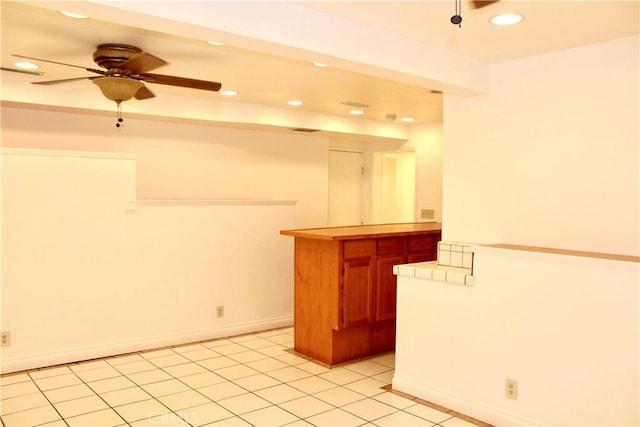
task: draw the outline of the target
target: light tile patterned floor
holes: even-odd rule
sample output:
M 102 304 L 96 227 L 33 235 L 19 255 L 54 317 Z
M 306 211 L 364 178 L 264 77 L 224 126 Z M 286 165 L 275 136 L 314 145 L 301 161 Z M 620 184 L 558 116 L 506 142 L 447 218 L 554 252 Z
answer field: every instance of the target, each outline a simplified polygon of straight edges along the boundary
M 0 418 L 4 427 L 47 426 L 95 427 L 108 426 L 291 426 L 377 426 L 381 427 L 402 426 L 474 427 L 487 425 L 411 397 L 390 391 L 389 385 L 394 371 L 394 354 L 388 354 L 330 369 L 286 351 L 293 346 L 293 328 L 275 330 L 97 360 L 7 375 L 1 378 Z

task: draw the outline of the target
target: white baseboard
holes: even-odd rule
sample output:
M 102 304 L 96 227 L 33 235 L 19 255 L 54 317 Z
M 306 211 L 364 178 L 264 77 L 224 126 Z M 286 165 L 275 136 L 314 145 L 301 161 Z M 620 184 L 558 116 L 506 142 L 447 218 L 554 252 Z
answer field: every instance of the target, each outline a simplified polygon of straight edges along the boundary
M 133 340 L 114 342 L 98 346 L 80 347 L 61 351 L 11 358 L 2 358 L 0 372 L 3 374 L 100 358 L 152 349 L 220 338 L 278 328 L 293 326 L 293 315 L 281 317 L 229 325 L 215 328 L 163 336 L 149 337 Z
M 395 374 L 392 381 L 393 390 L 402 392 L 436 404 L 487 423 L 500 427 L 518 427 L 545 426 L 542 423 L 513 414 L 498 408 L 493 408 L 447 391 L 436 388 L 416 380 Z

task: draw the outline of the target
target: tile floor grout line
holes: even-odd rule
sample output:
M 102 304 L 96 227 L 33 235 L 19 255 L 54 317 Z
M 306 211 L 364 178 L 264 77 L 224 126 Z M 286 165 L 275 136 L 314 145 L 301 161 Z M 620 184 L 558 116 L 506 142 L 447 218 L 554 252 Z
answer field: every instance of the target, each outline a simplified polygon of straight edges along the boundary
M 68 426 L 70 426 L 69 425 L 63 416 L 59 411 L 57 407 L 51 401 L 41 388 L 40 386 L 30 374 L 28 374 L 28 375 L 35 386 L 39 390 L 41 395 L 46 399 L 49 404 L 54 410 L 58 415 L 63 422 Z M 71 369 L 68 368 L 69 371 L 72 372 Z
M 256 391 L 264 390 L 273 387 L 280 385 L 289 385 L 281 380 L 268 374 L 268 371 L 255 371 L 261 374 L 269 377 L 279 382 L 279 384 L 275 386 L 266 387 L 261 389 L 250 390 L 236 383 L 236 380 L 249 377 L 250 375 L 243 377 L 233 379 L 225 378 L 220 374 L 214 371 L 211 372 L 222 377 L 226 380 L 235 384 L 244 389 L 249 393 L 246 394 L 251 394 L 269 403 L 268 406 L 243 413 L 236 413 L 218 403 L 221 406 L 227 410 L 235 416 L 240 418 L 244 421 L 251 425 L 254 425 L 242 415 L 245 415 L 259 411 L 265 409 L 269 407 L 275 407 L 288 413 L 292 415 L 298 419 L 286 425 L 305 419 L 291 412 L 286 409 L 281 407 L 280 404 L 289 402 L 298 399 L 296 398 L 292 399 L 284 402 L 276 403 L 270 401 L 257 394 Z M 238 363 L 238 364 L 251 369 L 256 370 L 255 369 L 243 362 L 240 362 L 228 356 L 239 353 L 234 353 L 225 355 L 223 356 L 230 358 Z M 237 341 L 233 342 L 244 347 L 249 351 L 257 352 L 260 353 L 259 349 L 255 349 L 242 345 L 242 341 Z M 270 359 L 278 361 L 275 357 L 271 356 L 265 354 L 265 358 L 260 360 Z M 311 396 L 311 395 L 301 390 L 295 389 L 302 393 L 306 396 Z M 279 345 L 283 347 L 281 344 L 271 341 L 275 345 Z M 288 364 L 288 368 L 293 366 Z M 233 396 L 226 399 L 229 399 L 236 396 Z M 225 398 L 220 400 L 226 400 Z
M 174 414 L 184 421 L 185 425 L 192 425 L 181 416 L 180 412 L 203 405 L 212 403 L 225 410 L 230 416 L 214 421 L 216 423 L 233 418 L 238 418 L 252 425 L 247 415 L 270 408 L 276 408 L 294 417 L 297 421 L 292 421 L 286 424 L 296 423 L 301 420 L 315 426 L 309 419 L 335 410 L 339 410 L 362 421 L 359 425 L 370 424 L 375 426 L 377 421 L 393 414 L 402 413 L 410 414 L 429 423 L 434 427 L 442 427 L 439 423 L 444 423 L 456 418 L 466 422 L 471 421 L 460 417 L 465 415 L 455 413 L 449 409 L 444 413 L 441 409 L 433 408 L 450 417 L 437 423 L 406 411 L 413 406 L 425 404 L 420 399 L 406 395 L 394 393 L 390 385 L 381 386 L 379 393 L 371 394 L 365 394 L 347 387 L 360 381 L 369 380 L 381 383 L 386 379 L 385 375 L 395 371 L 395 363 L 389 363 L 393 360 L 381 358 L 394 353 L 388 353 L 341 366 L 335 368 L 342 368 L 361 378 L 356 379 L 350 378 L 346 383 L 336 377 L 333 380 L 320 376 L 330 372 L 332 368 L 318 364 L 319 368 L 326 369 L 315 369 L 310 365 L 303 368 L 300 365 L 316 362 L 312 359 L 292 353 L 288 353 L 301 359 L 300 364 L 295 360 L 278 359 L 279 355 L 273 352 L 279 347 L 285 352 L 292 345 L 293 333 L 289 333 L 291 326 L 284 329 L 275 329 L 227 337 L 222 337 L 198 342 L 128 353 L 117 356 L 110 356 L 22 372 L 27 374 L 25 381 L 31 381 L 54 409 L 65 424 L 69 425 L 53 403 L 29 373 L 41 371 L 58 367 L 67 367 L 67 372 L 61 372 L 44 378 L 51 378 L 71 372 L 83 385 L 87 387 L 105 403 L 107 408 L 76 415 L 73 417 L 109 409 L 113 411 L 124 421 L 124 425 L 130 425 L 116 409 L 117 407 L 149 400 L 153 400 L 164 408 L 168 410 L 167 414 Z M 389 408 L 390 413 L 373 419 L 369 421 L 344 408 L 350 405 L 368 400 Z M 194 391 L 206 399 L 207 403 L 198 404 L 175 411 L 163 403 L 160 399 L 169 396 Z M 314 399 L 328 406 L 324 410 L 305 417 L 297 415 L 281 406 L 290 402 L 309 397 Z M 136 388 L 150 397 L 141 401 L 123 403 L 114 407 L 105 400 L 102 395 L 112 391 L 124 390 Z M 246 395 L 258 398 L 265 402 L 266 406 L 241 413 L 235 412 L 218 402 Z M 216 400 L 209 397 L 199 390 L 205 387 L 224 383 L 232 384 L 244 391 L 239 395 L 231 396 Z M 283 385 L 288 386 L 301 395 L 277 403 L 262 397 L 259 392 Z M 176 380 L 187 389 L 158 396 L 146 390 L 145 386 L 171 380 Z M 124 378 L 131 382 L 132 386 L 100 393 L 89 383 L 120 377 Z M 337 400 L 333 403 L 317 397 L 322 392 L 339 389 L 347 390 L 359 396 L 357 400 L 346 403 L 342 403 Z M 210 373 L 215 375 L 223 381 L 198 387 L 192 386 L 183 380 L 190 377 L 201 373 Z M 89 377 L 81 373 L 108 367 L 117 372 L 117 376 L 85 381 L 83 377 Z M 129 376 L 158 370 L 169 377 L 143 384 Z M 410 401 L 411 405 L 400 408 L 375 397 L 390 392 Z M 251 387 L 248 381 L 239 381 L 256 375 L 262 375 L 274 380 L 276 384 L 255 388 Z M 283 380 L 274 375 L 274 372 L 290 368 L 298 369 L 306 374 L 302 377 Z M 136 372 L 125 373 L 124 365 L 142 361 L 147 362 L 152 368 Z M 310 385 L 299 388 L 291 384 L 306 379 L 320 380 L 328 386 L 325 390 L 323 385 L 316 391 L 312 391 L 317 387 Z M 285 366 L 275 369 L 263 368 L 255 368 L 248 363 L 262 361 L 260 360 L 278 362 Z M 232 364 L 216 368 L 208 367 L 202 364 L 205 360 L 212 360 L 218 358 L 225 358 L 230 360 Z M 192 351 L 201 351 L 206 350 L 211 351 L 212 356 L 205 359 L 194 360 L 186 356 Z M 196 366 L 204 371 L 182 375 L 179 370 L 170 370 L 179 366 Z M 140 360 L 111 365 L 110 360 L 138 354 Z M 107 366 L 99 364 L 93 368 L 76 372 L 72 367 L 105 360 Z M 238 367 L 242 375 L 237 377 L 230 370 L 227 376 L 219 371 L 233 367 Z M 147 359 L 144 354 L 164 350 L 169 350 L 167 354 Z M 178 363 L 174 364 L 168 359 L 169 365 L 159 361 L 162 357 L 177 357 Z M 234 351 L 228 353 L 221 353 L 215 350 L 217 347 L 232 346 L 238 347 L 226 349 Z M 177 349 L 189 346 L 194 346 L 193 350 L 181 352 Z M 241 353 L 246 353 L 246 361 L 241 357 L 236 358 L 232 357 Z M 72 387 L 76 384 L 70 384 L 63 387 L 58 387 L 46 391 Z M 205 343 L 211 344 L 217 341 L 221 344 L 209 347 Z M 257 353 L 258 359 L 251 359 L 252 353 Z M 249 370 L 246 375 L 242 374 L 241 368 Z M 270 336 L 258 336 L 267 332 L 272 332 Z M 77 398 L 65 400 L 64 402 L 89 396 L 82 396 Z M 369 369 L 368 363 L 372 363 L 373 369 Z M 274 347 L 267 352 L 261 350 Z M 20 375 L 20 373 L 11 373 L 10 375 Z M 144 421 L 145 418 L 131 422 Z M 278 341 L 273 341 L 268 338 L 273 338 Z M 244 344 L 251 342 L 250 346 Z
M 243 386 L 236 383 L 236 380 L 241 379 L 247 377 L 242 377 L 233 379 L 233 380 L 225 377 L 215 371 L 203 366 L 204 368 L 217 375 L 223 378 L 227 381 L 232 383 L 244 389 L 247 393 L 245 394 L 251 394 L 269 403 L 269 406 L 274 406 L 291 414 L 300 420 L 304 419 L 290 412 L 285 409 L 280 407 L 279 404 L 274 403 L 256 394 L 255 391 L 263 390 L 271 387 L 266 387 L 262 389 L 250 390 Z M 261 408 L 241 414 L 233 412 L 228 408 L 222 405 L 216 401 L 212 401 L 222 407 L 231 413 L 236 417 L 240 418 L 251 425 L 253 425 L 246 419 L 242 415 L 258 411 L 266 408 L 267 407 Z M 259 373 L 270 377 L 279 382 L 278 385 L 287 384 L 276 378 L 268 375 L 267 372 L 256 371 Z M 249 348 L 243 345 L 239 342 L 235 342 L 235 343 L 244 347 L 249 351 L 260 352 L 255 349 Z M 254 369 L 242 362 L 237 361 L 231 358 L 232 360 L 236 361 L 238 365 L 241 365 L 251 369 Z M 265 359 L 258 359 L 260 360 L 269 359 L 278 360 L 271 356 L 265 355 Z M 219 400 L 224 400 L 232 398 L 237 396 L 232 396 Z M 223 355 L 222 357 L 226 357 L 232 354 Z M 303 393 L 308 396 L 308 393 L 301 391 Z M 230 366 L 235 366 L 234 364 Z M 233 353 L 234 354 L 238 353 Z
M 249 375 L 245 377 L 241 377 L 232 379 L 224 376 L 215 371 L 203 366 L 206 369 L 213 373 L 222 377 L 228 382 L 230 382 L 242 388 L 248 392 L 245 394 L 251 394 L 269 403 L 269 406 L 274 406 L 286 412 L 291 414 L 300 420 L 306 420 L 306 418 L 303 418 L 285 409 L 280 406 L 281 403 L 287 403 L 285 402 L 281 402 L 277 404 L 271 402 L 263 398 L 254 392 L 265 389 L 250 390 L 243 386 L 236 383 L 236 380 L 248 377 Z M 249 411 L 245 413 L 236 413 L 224 406 L 217 402 L 212 400 L 214 404 L 215 403 L 227 410 L 235 416 L 241 418 L 245 421 L 251 423 L 242 416 L 247 414 L 261 410 L 267 407 L 257 409 L 252 411 Z M 249 366 L 245 363 L 237 361 L 227 356 L 231 356 L 233 354 L 237 354 L 241 352 L 240 350 L 239 352 L 226 354 L 222 355 L 222 357 L 226 357 L 231 359 L 235 361 L 237 365 L 241 365 L 248 368 L 253 369 L 253 368 Z M 234 343 L 243 347 L 249 351 L 260 352 L 255 349 L 246 346 L 241 343 L 245 341 L 241 341 L 235 342 L 237 341 L 229 340 Z M 327 402 L 325 402 L 320 399 L 317 399 L 332 406 L 332 408 L 318 413 L 311 416 L 321 415 L 319 414 L 323 413 L 328 412 L 335 409 L 339 409 L 339 407 L 333 405 Z M 256 371 L 259 373 L 270 377 L 276 380 L 281 384 L 286 384 L 279 379 L 269 375 L 267 372 Z M 291 386 L 302 393 L 307 397 L 314 397 L 312 394 L 296 388 L 293 386 Z M 264 355 L 267 356 L 263 359 L 273 359 L 278 360 L 274 358 L 275 357 Z M 310 372 L 304 371 L 310 373 L 309 377 L 317 377 L 317 374 L 313 374 Z M 231 396 L 224 399 L 219 399 L 222 400 L 230 399 L 237 396 Z M 175 378 L 184 384 L 190 387 L 189 385 L 179 380 L 179 378 Z M 332 388 L 342 387 L 334 383 L 333 384 L 337 387 Z M 366 396 L 363 395 L 363 399 L 360 400 L 366 399 Z M 292 401 L 300 398 L 289 400 Z M 292 368 L 292 365 L 287 366 Z M 236 366 L 235 364 L 230 366 Z M 243 336 L 248 336 L 247 334 Z M 202 395 L 206 397 L 208 396 Z
M 314 396 L 314 394 L 309 393 L 290 385 L 290 386 L 303 393 L 308 397 L 311 397 L 329 405 L 331 408 L 314 414 L 307 417 L 303 418 L 295 414 L 280 406 L 281 403 L 285 403 L 287 402 L 282 402 L 278 404 L 273 404 L 270 406 L 275 406 L 293 415 L 299 419 L 309 422 L 308 419 L 334 410 L 339 409 L 348 413 L 356 417 L 362 419 L 364 424 L 371 422 L 347 410 L 342 407 L 347 405 L 337 406 L 329 402 L 327 402 Z M 309 377 L 302 378 L 297 380 L 293 380 L 293 382 L 305 379 L 306 378 L 318 378 L 322 380 L 330 382 L 335 386 L 330 389 L 337 388 L 342 388 L 346 385 L 360 380 L 356 380 L 342 384 L 338 384 L 318 376 L 327 372 L 318 373 L 314 374 L 315 373 L 299 368 L 298 368 L 309 374 Z M 372 375 L 366 375 L 349 368 L 346 364 L 344 368 L 363 376 L 365 378 L 372 378 L 372 376 L 378 375 L 382 373 L 387 372 L 392 369 L 385 365 L 380 364 L 376 362 L 372 361 L 372 363 L 376 363 L 382 367 L 386 368 L 383 372 Z M 372 396 L 366 396 L 354 391 L 355 393 L 359 394 L 363 397 L 355 401 L 348 403 L 351 404 L 363 401 L 372 398 Z M 394 409 L 394 413 L 401 410 L 383 402 L 379 402 Z M 253 411 L 249 411 L 248 413 L 255 412 L 265 408 L 261 408 Z M 309 363 L 314 363 L 314 360 L 308 360 Z M 269 376 L 268 372 L 261 372 L 266 375 Z M 290 400 L 291 401 L 300 399 L 302 397 Z M 243 414 L 235 414 L 238 416 L 242 417 Z M 256 392 L 249 391 L 253 394 Z M 269 377 L 273 378 L 278 379 L 272 376 Z M 247 366 L 246 363 L 242 365 Z M 248 422 L 244 417 L 243 419 Z M 256 396 L 260 398 L 257 394 Z
M 81 382 L 83 384 L 91 390 L 100 400 L 107 405 L 107 408 L 97 410 L 75 415 L 71 417 L 68 417 L 69 419 L 78 416 L 86 415 L 92 413 L 101 411 L 105 409 L 111 409 L 126 425 L 130 425 L 127 420 L 125 420 L 123 416 L 112 407 L 104 398 L 101 393 L 98 392 L 87 382 L 74 371 L 70 367 L 69 369 Z M 67 425 L 69 425 L 64 417 L 63 419 Z M 67 401 L 76 400 L 84 397 L 73 399 Z M 116 378 L 114 377 L 102 378 L 105 379 Z M 121 424 L 117 425 L 120 426 Z
M 73 373 L 81 382 L 83 384 L 89 388 L 100 400 L 107 405 L 107 408 L 98 409 L 93 411 L 85 412 L 87 413 L 78 414 L 68 418 L 72 418 L 93 413 L 102 411 L 106 409 L 111 409 L 117 416 L 121 418 L 126 425 L 130 425 L 129 421 L 125 420 L 123 416 L 118 412 L 116 408 L 120 406 L 128 405 L 129 404 L 142 402 L 143 401 L 129 402 L 125 403 L 121 405 L 112 406 L 109 402 L 106 401 L 102 395 L 103 393 L 100 393 L 93 388 L 89 383 L 93 381 L 87 382 L 74 371 L 69 368 L 69 371 Z M 126 378 L 136 386 L 128 387 L 118 390 L 123 390 L 131 388 L 136 388 L 140 389 L 148 394 L 141 386 L 133 381 L 128 375 L 123 373 L 114 366 L 109 366 L 115 370 L 122 376 Z M 153 396 L 149 394 L 150 398 L 144 400 L 156 400 L 160 404 L 173 413 L 173 411 Z M 57 409 L 53 403 L 51 403 L 62 418 L 64 422 L 68 425 L 65 418 L 59 413 Z M 108 377 L 95 380 L 97 381 L 108 379 L 117 378 L 117 376 L 112 377 Z M 84 397 L 80 397 L 78 398 L 67 400 L 69 401 L 81 399 Z M 138 422 L 144 419 L 131 421 L 134 422 Z M 98 360 L 104 360 L 108 358 L 106 358 Z M 93 362 L 96 359 L 92 359 Z M 111 391 L 117 391 L 116 389 Z M 83 363 L 82 361 L 78 363 Z M 71 364 L 67 366 L 72 366 Z M 86 372 L 85 370 L 81 372 Z M 123 424 L 118 424 L 119 426 Z M 109 392 L 104 392 L 105 393 Z
M 205 395 L 196 388 L 195 388 L 184 382 L 179 378 L 164 370 L 164 368 L 157 365 L 153 365 L 155 366 L 160 370 L 186 386 L 191 390 L 196 392 L 211 402 L 209 403 L 214 403 L 222 408 L 227 410 L 235 416 L 239 416 L 221 405 L 216 401 L 212 399 Z M 202 405 L 193 405 L 195 406 L 180 409 L 180 411 L 189 409 L 195 407 L 200 406 Z M 214 372 L 203 366 L 202 367 L 210 372 L 220 376 L 220 375 Z M 152 384 L 164 381 L 165 380 L 160 380 L 162 381 L 153 382 L 147 384 Z M 233 382 L 229 380 L 225 378 L 225 381 L 231 382 Z M 177 394 L 181 392 L 177 392 L 177 393 L 168 394 L 170 395 Z M 219 421 L 230 418 L 232 417 L 228 417 L 220 420 Z M 189 362 L 197 364 L 197 362 L 193 361 Z M 169 408 L 173 414 L 175 411 Z M 142 388 L 142 386 L 138 384 L 138 387 Z M 188 361 L 184 364 L 189 363 Z M 157 397 L 153 396 L 151 396 L 155 398 Z M 171 366 L 175 366 L 177 365 L 173 365 Z M 147 391 L 143 389 L 145 392 Z M 179 416 L 181 415 L 175 414 Z M 153 364 L 150 360 L 149 361 Z M 160 403 L 162 403 L 161 400 Z
M 337 406 L 329 402 L 327 402 L 314 396 L 315 393 L 312 394 L 297 388 L 288 384 L 289 385 L 309 397 L 311 397 L 331 406 L 329 409 L 314 414 L 304 418 L 297 415 L 280 406 L 281 403 L 287 403 L 283 402 L 277 404 L 273 404 L 270 406 L 275 406 L 291 414 L 304 421 L 309 422 L 308 419 L 337 409 L 344 411 L 358 418 L 362 419 L 364 423 L 372 422 L 344 409 L 342 408 L 347 405 Z M 293 382 L 302 380 L 306 378 L 318 378 L 327 382 L 331 382 L 333 386 L 329 390 L 336 388 L 342 388 L 348 384 L 359 381 L 360 380 L 356 380 L 342 384 L 338 384 L 319 376 L 327 372 L 318 373 L 314 374 L 315 373 L 299 368 L 298 368 L 309 374 L 309 377 L 302 378 L 297 380 L 293 380 Z M 348 405 L 370 399 L 372 399 L 372 396 L 366 396 L 354 391 L 354 393 L 360 394 L 362 398 L 349 403 Z M 383 372 L 373 375 L 374 376 L 393 369 L 388 367 L 388 366 L 377 363 L 379 366 L 386 368 Z M 365 378 L 372 378 L 372 375 L 367 375 L 361 373 L 351 369 L 349 370 L 363 376 Z M 396 408 L 383 402 L 379 402 L 394 409 L 394 413 L 402 410 Z M 250 411 L 246 413 L 249 413 L 258 411 L 265 408 L 262 408 Z M 292 401 L 303 398 L 301 397 L 290 400 Z M 314 363 L 312 359 L 307 361 L 311 363 Z M 268 376 L 268 372 L 261 372 Z M 257 394 L 254 391 L 249 391 L 253 394 Z M 242 418 L 241 413 L 236 415 Z M 348 369 L 347 364 L 344 368 Z M 246 366 L 248 365 L 244 364 L 242 365 Z M 277 378 L 270 376 L 273 378 L 277 379 Z M 261 397 L 258 394 L 257 397 Z
M 136 388 L 137 388 L 148 394 L 150 398 L 138 401 L 132 402 L 123 403 L 122 405 L 117 405 L 113 408 L 106 400 L 105 403 L 124 420 L 124 416 L 121 415 L 116 408 L 122 406 L 143 402 L 149 400 L 154 400 L 169 411 L 167 414 L 175 414 L 174 410 L 170 408 L 157 398 L 156 396 L 152 395 L 143 388 L 141 384 L 137 383 L 126 374 L 121 373 L 121 371 L 118 371 L 130 381 L 134 383 Z M 144 420 L 144 419 L 134 420 L 130 422 L 138 422 Z M 150 414 L 147 414 L 146 419 L 150 419 Z M 190 426 L 192 426 L 186 420 L 184 421 Z M 161 414 L 156 414 L 160 416 L 165 414 L 164 412 Z M 125 420 L 126 423 L 129 423 L 129 420 Z M 166 372 L 164 372 L 168 375 L 172 375 Z M 140 371 L 143 372 L 150 372 L 148 371 Z M 153 384 L 152 382 L 148 384 Z
M 113 410 L 124 422 L 128 424 L 128 421 L 124 420 L 124 419 L 116 409 L 116 407 L 112 407 L 104 398 L 81 377 L 73 370 L 72 371 L 71 366 L 76 366 L 82 363 L 86 363 L 85 361 L 80 361 L 67 364 L 56 365 L 53 367 L 49 367 L 41 369 L 34 370 L 33 372 L 44 371 L 48 369 L 54 369 L 58 367 L 66 367 L 68 372 L 58 374 L 46 377 L 40 378 L 39 379 L 49 378 L 53 378 L 53 377 L 71 374 L 75 376 L 83 384 L 89 388 L 94 394 L 96 396 L 106 404 L 108 409 Z M 26 373 L 29 379 L 36 387 L 41 395 L 46 399 L 49 404 L 56 412 L 60 417 L 61 420 L 68 426 L 67 422 L 53 402 L 50 401 L 50 400 L 35 380 L 37 380 L 30 375 L 30 370 L 24 373 Z M 150 394 L 142 387 L 142 384 L 137 383 L 131 379 L 128 375 L 117 369 L 117 365 L 115 366 L 109 366 L 117 371 L 120 375 L 125 377 L 134 383 L 136 387 L 140 389 L 149 395 L 152 399 L 144 399 L 147 400 L 155 400 L 164 407 L 170 411 L 170 413 L 175 413 L 175 411 L 168 407 L 161 401 L 157 397 Z M 155 364 L 151 360 L 153 359 L 144 359 L 150 363 L 158 369 L 164 372 L 168 375 L 181 382 L 190 389 L 197 392 L 212 402 L 217 404 L 218 403 L 204 395 L 197 390 L 188 385 L 189 384 L 184 383 L 174 376 L 167 372 L 161 367 Z M 71 418 L 78 416 L 89 414 L 95 412 L 99 412 L 105 409 L 105 408 L 97 410 L 84 413 L 78 414 L 67 418 Z M 89 359 L 88 363 L 104 360 L 111 358 L 110 356 L 105 358 Z M 68 401 L 76 400 L 81 399 L 89 396 L 85 396 L 67 400 Z M 181 355 L 173 350 L 173 347 L 165 347 L 171 350 L 174 354 Z M 52 389 L 51 390 L 66 388 L 70 386 L 61 387 Z M 248 350 L 256 351 L 253 349 L 251 349 L 245 346 L 244 347 Z M 232 380 L 225 378 L 226 381 L 234 382 Z M 107 378 L 101 378 L 103 379 L 116 378 L 114 377 L 109 377 Z M 31 410 L 36 408 L 30 408 L 26 410 Z M 144 352 L 137 352 L 139 355 Z M 134 353 L 128 353 L 128 356 Z M 128 404 L 138 402 L 129 402 Z M 119 406 L 123 406 L 126 404 L 118 405 Z M 233 413 L 232 410 L 228 412 Z M 146 372 L 145 370 L 140 372 Z M 134 421 L 140 421 L 139 419 Z M 154 350 L 148 351 L 150 352 Z M 206 369 L 206 367 L 202 367 Z M 249 392 L 249 390 L 245 389 Z M 45 405 L 41 405 L 44 407 Z M 234 413 L 234 415 L 238 415 Z
M 179 378 L 164 369 L 165 368 L 178 365 L 174 365 L 162 367 L 158 365 L 153 363 L 153 358 L 151 359 L 145 359 L 150 363 L 154 365 L 158 369 L 165 373 L 186 386 L 191 390 L 196 392 L 204 397 L 212 403 L 213 403 L 228 411 L 230 413 L 237 417 L 241 417 L 241 414 L 238 414 L 225 407 L 216 401 L 217 400 L 212 399 L 201 392 L 198 389 L 191 386 L 183 381 Z M 221 377 L 226 381 L 234 384 L 239 387 L 244 389 L 247 393 L 246 394 L 250 393 L 255 395 L 252 391 L 238 384 L 236 384 L 235 380 L 243 378 L 244 377 L 233 379 L 227 378 L 208 368 L 197 363 L 198 361 L 189 360 L 183 364 L 193 363 L 200 366 L 206 370 L 212 373 Z M 231 366 L 241 365 L 250 368 L 250 367 L 243 363 L 232 359 L 230 359 L 237 363 Z M 239 343 L 235 343 L 240 345 L 249 351 L 257 351 Z M 189 409 L 201 405 L 194 405 L 194 406 L 185 408 L 181 408 L 180 411 Z M 170 349 L 177 355 L 182 356 L 182 354 L 178 353 L 171 347 Z M 141 388 L 146 392 L 142 385 L 136 383 L 137 386 Z M 229 358 L 228 355 L 221 355 L 217 357 L 225 357 Z M 272 358 L 269 356 L 265 355 L 265 359 Z M 256 395 L 256 396 L 266 401 L 267 400 L 260 397 L 261 396 Z M 232 417 L 222 418 L 221 420 L 227 419 Z M 169 395 L 177 394 L 180 392 L 169 394 Z M 270 402 L 270 406 L 276 406 Z M 173 414 L 175 411 L 169 408 Z M 231 396 L 227 398 L 232 398 L 236 396 Z M 163 380 L 155 382 L 162 382 Z M 224 398 L 219 400 L 225 400 Z M 157 399 L 154 395 L 153 397 Z M 163 403 L 160 401 L 161 405 Z

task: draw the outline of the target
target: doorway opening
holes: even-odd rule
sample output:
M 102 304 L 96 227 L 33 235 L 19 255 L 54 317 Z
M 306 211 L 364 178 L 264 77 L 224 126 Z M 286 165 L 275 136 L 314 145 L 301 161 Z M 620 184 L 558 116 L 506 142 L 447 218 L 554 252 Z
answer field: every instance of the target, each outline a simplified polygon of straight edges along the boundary
M 415 221 L 415 154 L 412 150 L 403 152 L 383 152 L 374 154 L 374 161 L 379 167 L 379 179 L 374 180 L 374 213 L 373 218 L 376 223 L 403 223 Z
M 340 226 L 359 225 L 363 224 L 363 178 L 364 174 L 363 153 L 351 151 L 330 150 L 329 154 L 328 221 L 328 226 Z
M 329 150 L 328 226 L 343 226 L 367 224 L 404 223 L 415 221 L 416 190 L 415 179 L 416 173 L 415 152 L 409 151 L 367 152 L 340 150 Z

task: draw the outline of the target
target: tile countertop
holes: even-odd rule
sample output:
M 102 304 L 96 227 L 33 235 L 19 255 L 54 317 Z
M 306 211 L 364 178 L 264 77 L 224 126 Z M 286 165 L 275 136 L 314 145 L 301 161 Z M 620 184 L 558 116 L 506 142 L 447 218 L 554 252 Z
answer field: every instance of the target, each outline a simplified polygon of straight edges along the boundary
M 440 265 L 436 260 L 431 262 L 424 262 L 408 264 L 395 265 L 393 271 L 396 276 L 413 277 L 417 278 L 468 286 L 474 286 L 474 277 L 471 273 L 471 269 L 469 268 Z
M 468 248 L 472 252 L 498 251 L 505 254 L 511 254 L 515 256 L 521 255 L 549 257 L 560 256 L 578 262 L 590 262 L 589 260 L 600 260 L 600 262 L 614 262 L 626 264 L 633 268 L 637 268 L 637 264 L 640 263 L 640 257 L 635 256 L 592 252 L 509 244 L 489 244 L 485 245 L 452 243 L 453 242 L 440 242 L 438 253 L 438 261 L 396 265 L 393 271 L 396 276 L 409 277 L 469 286 L 474 286 L 475 279 L 472 273 L 473 269 L 458 266 L 446 265 L 449 261 L 444 259 L 443 255 L 448 255 L 449 247 L 458 246 Z

